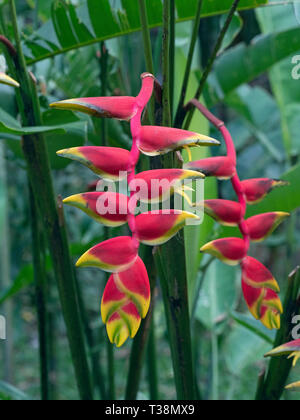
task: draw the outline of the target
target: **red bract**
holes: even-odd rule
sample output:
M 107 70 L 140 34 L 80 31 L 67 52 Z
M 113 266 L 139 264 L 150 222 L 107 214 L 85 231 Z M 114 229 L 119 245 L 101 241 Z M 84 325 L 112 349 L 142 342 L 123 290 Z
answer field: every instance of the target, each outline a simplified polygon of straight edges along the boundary
M 276 357 L 288 355 L 290 359 L 291 358 L 294 358 L 293 362 L 293 366 L 295 367 L 297 362 L 300 358 L 300 339 L 295 340 L 282 345 L 274 349 L 265 355 L 265 357 Z
M 117 181 L 126 178 L 127 172 L 130 165 L 130 152 L 124 149 L 108 147 L 87 146 L 83 147 L 79 147 L 62 150 L 57 152 L 59 156 L 71 159 L 79 162 L 86 166 L 94 172 L 102 177 L 102 178 Z
M 251 257 L 247 256 L 241 263 L 243 281 L 252 287 L 260 289 L 261 288 L 268 288 L 273 290 L 278 293 L 280 290 L 277 282 L 274 278 L 270 271 L 261 263 L 255 259 Z
M 200 170 L 207 176 L 212 175 L 222 179 L 230 179 L 234 190 L 238 198 L 238 203 L 221 200 L 205 200 L 205 211 L 221 224 L 228 225 L 237 225 L 244 239 L 235 238 L 219 239 L 204 246 L 201 251 L 209 253 L 232 265 L 240 263 L 242 270 L 242 288 L 246 302 L 253 316 L 261 321 L 269 329 L 280 327 L 280 315 L 282 311 L 282 305 L 277 294 L 279 287 L 273 276 L 266 267 L 258 261 L 248 256 L 250 241 L 260 241 L 269 235 L 288 214 L 280 212 L 261 215 L 245 220 L 247 203 L 253 204 L 263 199 L 273 188 L 287 183 L 264 178 L 241 181 L 236 171 L 237 157 L 235 147 L 231 136 L 224 123 L 211 114 L 205 107 L 196 100 L 191 100 L 192 105 L 196 106 L 220 131 L 225 141 L 227 152 L 227 157 L 211 158 L 189 163 L 185 167 L 191 170 Z
M 246 180 L 241 182 L 242 187 L 248 204 L 254 204 L 258 203 L 264 199 L 267 195 L 269 193 L 274 189 L 283 186 L 289 185 L 289 183 L 284 181 L 265 178 L 260 178 L 258 179 L 252 179 Z
M 280 326 L 280 316 L 283 311 L 282 305 L 280 300 L 277 294 L 273 290 L 265 288 L 259 288 L 253 287 L 246 283 L 243 278 L 242 283 L 242 288 L 245 300 L 249 309 L 249 310 L 256 319 L 261 321 L 268 329 L 278 329 Z
M 138 256 L 138 250 L 134 242 L 131 237 L 118 237 L 116 238 L 110 239 L 94 247 L 85 253 L 78 261 L 76 265 L 78 267 L 96 267 L 108 272 L 113 272 L 113 273 L 125 271 L 135 262 Z
M 184 227 L 187 219 L 199 219 L 195 214 L 177 210 L 171 210 L 163 211 L 161 210 L 156 212 L 151 212 L 140 214 L 136 219 L 136 226 L 137 236 L 140 242 L 149 245 L 162 245 L 175 236 L 180 229 Z
M 221 224 L 225 226 L 237 226 L 241 221 L 243 217 L 243 211 L 242 207 L 239 203 L 226 200 L 216 199 L 214 200 L 205 200 L 204 207 L 205 213 L 212 217 L 214 219 Z
M 134 179 L 130 184 L 130 189 L 137 193 L 140 201 L 148 203 L 156 203 L 161 202 L 170 197 L 175 192 L 181 194 L 182 190 L 182 181 L 186 180 L 201 179 L 205 176 L 199 172 L 180 169 L 160 169 L 158 170 L 153 170 L 140 173 L 136 175 Z
M 226 238 L 222 239 L 218 239 L 207 244 L 201 248 L 201 252 L 208 253 L 216 257 L 225 263 L 229 265 L 236 265 L 240 263 L 246 256 L 248 251 L 244 240 L 237 238 Z
M 190 162 L 184 165 L 184 168 L 195 171 L 199 171 L 203 173 L 206 177 L 212 176 L 216 177 L 221 180 L 231 179 L 236 173 L 236 167 L 234 162 L 231 158 L 225 157 L 213 157 L 211 158 L 203 159 L 198 161 Z
M 145 155 L 154 156 L 165 154 L 169 152 L 195 146 L 203 146 L 220 145 L 218 141 L 207 136 L 188 131 L 165 127 L 143 126 L 141 129 L 139 138 L 137 144 L 140 151 Z
M 100 97 L 96 98 L 81 98 L 62 101 L 51 104 L 51 107 L 58 109 L 70 110 L 74 111 L 78 111 L 94 116 L 104 118 L 115 118 L 121 120 L 125 120 L 129 121 L 133 117 L 137 111 L 136 102 L 136 98 L 130 97 Z
M 132 147 L 130 152 L 122 149 L 107 147 L 81 147 L 59 151 L 59 155 L 81 162 L 103 178 L 119 181 L 126 178 L 130 189 L 130 197 L 115 193 L 97 192 L 79 194 L 66 199 L 65 203 L 78 207 L 96 220 L 108 226 L 119 226 L 127 222 L 132 236 L 110 239 L 92 248 L 79 259 L 77 266 L 97 267 L 113 273 L 106 286 L 101 307 L 102 317 L 107 326 L 107 331 L 111 342 L 120 347 L 129 337 L 134 337 L 139 327 L 142 318 L 146 316 L 150 302 L 150 290 L 148 276 L 144 265 L 138 256 L 140 242 L 150 245 L 159 245 L 167 241 L 183 227 L 187 219 L 199 219 L 194 214 L 170 209 L 167 215 L 163 212 L 145 213 L 135 217 L 135 212 L 138 201 L 159 203 L 169 194 L 177 193 L 189 200 L 185 193 L 190 187 L 181 185 L 182 181 L 204 178 L 204 175 L 197 171 L 174 169 L 144 172 L 136 175 L 136 168 L 141 152 L 152 156 L 194 146 L 220 144 L 216 140 L 193 132 L 161 127 L 142 127 L 141 120 L 143 112 L 152 95 L 154 84 L 154 76 L 146 72 L 142 76 L 142 89 L 136 98 L 125 97 L 119 98 L 86 98 L 60 102 L 52 105 L 57 108 L 77 110 L 96 116 L 130 120 L 132 139 Z M 153 179 L 157 183 L 157 187 L 152 185 Z
M 71 196 L 64 200 L 64 203 L 79 208 L 98 222 L 110 227 L 116 227 L 121 226 L 127 223 L 129 198 L 124 195 L 111 192 L 91 192 Z
M 107 326 L 107 331 L 111 342 L 116 344 L 118 347 L 122 346 L 128 337 L 134 338 L 139 328 L 142 318 L 145 318 L 148 312 L 150 304 L 150 288 L 148 275 L 144 264 L 139 257 L 134 264 L 125 272 L 113 274 L 108 281 L 102 298 L 101 311 L 103 321 Z
M 290 216 L 289 213 L 281 212 L 269 212 L 271 213 L 266 213 L 249 218 L 246 222 L 249 230 L 249 234 L 250 238 L 253 242 L 260 242 L 264 240 L 270 236 L 274 231 L 286 218 Z

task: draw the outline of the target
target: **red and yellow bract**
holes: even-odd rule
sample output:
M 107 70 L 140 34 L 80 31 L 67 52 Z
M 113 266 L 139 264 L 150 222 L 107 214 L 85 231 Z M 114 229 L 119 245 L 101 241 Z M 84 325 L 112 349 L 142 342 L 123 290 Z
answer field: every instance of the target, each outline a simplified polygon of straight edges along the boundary
M 184 226 L 187 219 L 198 218 L 194 214 L 169 209 L 167 214 L 147 212 L 136 217 L 135 212 L 138 201 L 151 202 L 159 202 L 164 200 L 166 194 L 178 193 L 187 198 L 181 184 L 182 180 L 204 178 L 203 174 L 191 170 L 173 169 L 146 172 L 136 175 L 136 168 L 141 152 L 147 155 L 154 156 L 168 152 L 196 146 L 219 145 L 218 141 L 203 135 L 187 131 L 164 127 L 141 126 L 142 114 L 153 93 L 154 76 L 146 72 L 142 77 L 142 87 L 138 97 L 85 98 L 56 102 L 52 106 L 56 108 L 80 111 L 98 117 L 116 118 L 130 121 L 132 140 L 131 152 L 119 148 L 90 146 L 73 148 L 60 151 L 58 155 L 80 162 L 104 179 L 119 181 L 126 179 L 130 188 L 130 197 L 109 193 L 97 192 L 78 194 L 66 199 L 64 203 L 77 207 L 99 222 L 107 226 L 120 226 L 127 222 L 132 235 L 110 239 L 94 247 L 83 255 L 77 262 L 77 266 L 86 267 L 97 267 L 113 273 L 107 283 L 102 301 L 101 310 L 103 320 L 106 324 L 110 341 L 120 347 L 129 337 L 134 338 L 142 320 L 147 314 L 150 303 L 150 286 L 146 269 L 138 254 L 140 242 L 150 245 L 159 245 L 166 242 Z M 114 208 L 113 214 L 105 213 L 106 199 Z M 164 185 L 158 185 L 157 192 L 152 185 L 152 179 L 156 182 L 165 181 Z M 143 181 L 144 190 L 138 187 Z
M 230 265 L 236 265 L 240 263 L 242 271 L 242 288 L 245 300 L 250 311 L 255 318 L 259 320 L 269 329 L 280 329 L 280 316 L 283 310 L 281 302 L 278 296 L 279 287 L 273 276 L 266 267 L 258 261 L 248 256 L 250 241 L 261 241 L 268 237 L 289 214 L 281 212 L 268 213 L 255 216 L 247 220 L 245 218 L 247 207 L 247 203 L 252 204 L 259 202 L 275 187 L 286 185 L 286 182 L 264 178 L 241 181 L 237 172 L 237 157 L 234 142 L 224 123 L 211 114 L 205 107 L 196 100 L 190 102 L 199 109 L 215 126 L 221 133 L 225 141 L 227 152 L 226 157 L 215 157 L 188 163 L 184 168 L 192 170 L 199 170 L 208 176 L 214 176 L 220 179 L 230 179 L 234 190 L 238 198 L 238 203 L 221 200 L 209 200 L 205 202 L 205 211 L 222 225 L 237 225 L 242 235 L 242 239 L 238 238 L 225 238 L 213 241 L 203 246 L 200 251 L 209 253 Z

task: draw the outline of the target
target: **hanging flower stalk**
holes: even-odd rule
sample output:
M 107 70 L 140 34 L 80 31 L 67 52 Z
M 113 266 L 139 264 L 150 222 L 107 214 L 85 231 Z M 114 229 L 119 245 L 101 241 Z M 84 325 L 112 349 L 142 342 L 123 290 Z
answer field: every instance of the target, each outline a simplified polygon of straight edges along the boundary
M 133 338 L 138 331 L 141 321 L 148 313 L 150 302 L 150 287 L 146 267 L 138 254 L 140 243 L 155 246 L 163 244 L 173 237 L 185 224 L 186 220 L 199 218 L 191 213 L 178 210 L 162 210 L 135 215 L 138 201 L 149 203 L 160 203 L 169 195 L 178 193 L 187 198 L 180 182 L 185 179 L 195 179 L 205 177 L 201 172 L 181 169 L 168 169 L 157 171 L 148 171 L 136 175 L 136 167 L 141 153 L 150 156 L 155 156 L 182 149 L 197 146 L 216 145 L 220 142 L 206 136 L 187 131 L 164 127 L 141 126 L 142 114 L 152 95 L 155 79 L 152 74 L 146 73 L 141 76 L 142 80 L 142 89 L 137 97 L 84 98 L 64 101 L 52 104 L 52 107 L 84 112 L 97 117 L 114 118 L 131 122 L 132 147 L 130 152 L 119 148 L 86 146 L 59 151 L 58 155 L 78 161 L 106 180 L 119 181 L 127 178 L 131 197 L 113 192 L 95 192 L 76 195 L 66 199 L 64 203 L 80 208 L 97 221 L 109 227 L 120 226 L 127 223 L 132 236 L 127 236 L 110 239 L 90 249 L 77 262 L 77 267 L 97 267 L 112 274 L 107 283 L 102 300 L 101 311 L 103 321 L 106 325 L 110 341 L 120 347 L 129 337 Z M 154 191 L 152 187 L 152 180 L 165 181 L 159 189 Z M 99 211 L 108 201 L 113 211 Z M 141 181 L 147 188 L 137 192 Z
M 295 367 L 297 363 L 300 358 L 300 339 L 298 339 L 291 342 L 282 345 L 274 349 L 265 355 L 265 357 L 273 357 L 288 356 L 288 360 L 293 358 L 293 367 Z M 296 390 L 300 389 L 300 381 L 287 385 L 286 389 L 292 390 Z
M 286 184 L 285 182 L 271 179 L 253 179 L 241 181 L 237 172 L 237 156 L 233 140 L 224 123 L 211 114 L 205 107 L 196 100 L 192 100 L 191 104 L 199 109 L 209 121 L 213 123 L 221 132 L 226 144 L 227 155 L 223 157 L 214 157 L 186 164 L 184 169 L 200 171 L 207 176 L 214 176 L 222 180 L 230 179 L 239 202 L 234 202 L 220 199 L 214 200 L 206 200 L 204 206 L 205 212 L 221 224 L 225 226 L 238 226 L 243 238 L 226 238 L 213 241 L 202 247 L 201 251 L 211 254 L 229 265 L 240 265 L 242 270 L 242 290 L 247 305 L 253 316 L 269 329 L 280 329 L 280 316 L 283 310 L 278 294 L 280 290 L 277 282 L 267 268 L 258 261 L 248 255 L 251 242 L 259 242 L 268 237 L 289 214 L 281 212 L 267 213 L 245 219 L 247 206 L 261 201 L 271 191 L 275 188 Z

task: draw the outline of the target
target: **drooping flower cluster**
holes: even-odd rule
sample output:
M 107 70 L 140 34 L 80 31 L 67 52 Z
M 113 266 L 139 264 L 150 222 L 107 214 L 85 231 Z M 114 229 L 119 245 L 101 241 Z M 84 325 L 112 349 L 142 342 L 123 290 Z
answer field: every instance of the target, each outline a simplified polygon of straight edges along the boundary
M 285 182 L 271 179 L 252 179 L 240 181 L 237 171 L 237 156 L 233 140 L 224 123 L 219 120 L 197 101 L 191 101 L 221 132 L 227 148 L 227 155 L 223 157 L 214 157 L 186 164 L 184 169 L 200 171 L 207 176 L 213 176 L 224 181 L 230 179 L 235 192 L 238 198 L 238 202 L 217 199 L 205 201 L 205 212 L 221 224 L 227 226 L 238 226 L 243 238 L 226 238 L 213 241 L 202 247 L 201 251 L 209 253 L 230 265 L 240 265 L 242 270 L 242 288 L 244 297 L 248 307 L 253 316 L 264 324 L 268 329 L 278 329 L 280 325 L 280 316 L 283 311 L 282 305 L 277 293 L 280 291 L 278 284 L 268 269 L 261 263 L 248 255 L 250 242 L 260 242 L 267 238 L 289 214 L 282 212 L 275 212 L 262 214 L 246 219 L 247 204 L 251 205 L 262 201 L 268 193 L 275 188 L 286 184 Z
M 265 355 L 265 357 L 278 357 L 287 355 L 289 359 L 293 358 L 293 367 L 295 367 L 297 363 L 300 358 L 300 339 L 298 339 L 291 342 L 282 345 L 274 349 Z M 291 384 L 286 387 L 286 389 L 295 390 L 293 389 L 297 390 L 300 389 L 300 381 Z
M 112 227 L 128 224 L 132 236 L 118 237 L 105 241 L 86 252 L 77 262 L 77 266 L 86 267 L 97 267 L 112 274 L 105 288 L 101 308 L 102 318 L 107 327 L 107 331 L 111 342 L 120 347 L 129 337 L 133 338 L 138 331 L 141 321 L 147 314 L 150 303 L 150 287 L 146 268 L 138 254 L 140 243 L 154 246 L 163 244 L 171 238 L 184 226 L 187 219 L 198 219 L 194 213 L 178 210 L 159 210 L 152 212 L 145 212 L 136 216 L 135 211 L 138 201 L 149 203 L 160 203 L 170 194 L 178 193 L 185 196 L 180 184 L 184 180 L 199 179 L 205 177 L 201 172 L 187 169 L 169 169 L 150 171 L 136 174 L 136 167 L 141 153 L 151 157 L 194 146 L 218 145 L 219 142 L 206 136 L 191 132 L 172 128 L 145 126 L 141 125 L 142 114 L 152 95 L 154 84 L 154 76 L 146 72 L 142 77 L 142 87 L 138 97 L 83 98 L 64 101 L 53 104 L 54 108 L 81 111 L 94 116 L 130 121 L 132 140 L 132 148 L 130 152 L 119 148 L 90 146 L 74 148 L 60 151 L 58 155 L 78 161 L 106 180 L 120 181 L 127 177 L 131 197 L 113 192 L 89 192 L 67 198 L 64 202 L 79 208 L 100 223 Z M 152 180 L 158 181 L 160 187 L 154 191 L 152 187 Z M 107 207 L 107 202 L 112 211 L 103 212 L 98 210 Z M 147 187 L 138 192 L 138 186 L 142 183 Z M 169 182 L 159 183 L 164 180 Z

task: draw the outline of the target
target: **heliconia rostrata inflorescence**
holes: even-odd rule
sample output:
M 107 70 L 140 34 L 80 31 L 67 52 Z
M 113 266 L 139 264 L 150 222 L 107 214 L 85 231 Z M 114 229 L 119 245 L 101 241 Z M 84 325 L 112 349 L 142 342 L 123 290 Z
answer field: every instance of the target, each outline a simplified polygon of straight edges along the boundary
M 221 133 L 225 141 L 228 156 L 222 157 L 215 157 L 186 164 L 185 168 L 191 170 L 200 170 L 207 176 L 214 176 L 220 179 L 230 179 L 234 190 L 238 198 L 238 203 L 225 200 L 206 200 L 204 206 L 205 212 L 221 224 L 227 226 L 238 226 L 243 238 L 226 238 L 213 241 L 202 247 L 201 251 L 209 253 L 230 265 L 240 265 L 242 270 L 242 290 L 247 306 L 254 317 L 259 320 L 269 329 L 280 329 L 280 316 L 284 310 L 278 295 L 280 290 L 277 282 L 271 273 L 262 263 L 248 255 L 250 242 L 260 242 L 267 238 L 289 214 L 282 212 L 265 213 L 246 219 L 247 204 L 254 204 L 263 200 L 270 191 L 277 187 L 286 185 L 286 182 L 266 178 L 241 181 L 237 172 L 237 156 L 233 140 L 223 121 L 219 120 L 197 101 L 192 99 L 191 104 L 197 108 Z
M 271 234 L 287 214 L 281 213 L 270 213 L 245 220 L 246 203 L 251 204 L 260 200 L 275 187 L 283 183 L 277 181 L 262 179 L 240 182 L 236 169 L 236 154 L 234 144 L 229 133 L 222 122 L 217 125 L 224 137 L 228 153 L 226 157 L 211 158 L 186 164 L 183 169 L 161 169 L 136 174 L 136 167 L 141 153 L 150 156 L 155 156 L 196 146 L 219 145 L 218 141 L 206 136 L 185 130 L 163 127 L 141 126 L 142 115 L 153 93 L 155 77 L 151 74 L 145 73 L 141 77 L 143 83 L 138 97 L 83 98 L 53 103 L 52 107 L 84 112 L 97 117 L 114 118 L 130 122 L 132 138 L 132 147 L 130 152 L 121 148 L 86 146 L 59 151 L 57 155 L 78 161 L 86 166 L 103 179 L 121 181 L 127 178 L 130 192 L 130 196 L 113 192 L 89 192 L 75 195 L 64 200 L 65 203 L 79 208 L 104 226 L 115 227 L 127 224 L 132 235 L 110 239 L 90 249 L 77 261 L 77 266 L 86 267 L 97 267 L 112 274 L 107 283 L 102 300 L 101 311 L 110 341 L 121 347 L 127 339 L 136 335 L 142 319 L 147 315 L 150 303 L 150 286 L 146 268 L 139 255 L 140 243 L 153 246 L 162 245 L 174 236 L 185 224 L 186 220 L 199 218 L 194 214 L 180 210 L 145 212 L 136 216 L 135 211 L 139 200 L 146 203 L 159 203 L 172 194 L 178 193 L 187 198 L 181 184 L 183 180 L 201 179 L 207 176 L 215 176 L 220 179 L 230 179 L 238 196 L 238 203 L 222 200 L 207 200 L 204 206 L 207 213 L 220 223 L 230 226 L 239 226 L 244 239 L 236 238 L 220 239 L 204 246 L 202 250 L 212 254 L 229 264 L 242 264 L 242 287 L 247 304 L 254 317 L 261 320 L 268 328 L 278 328 L 280 324 L 281 303 L 277 295 L 279 288 L 276 281 L 268 270 L 259 262 L 248 256 L 250 240 L 259 241 Z M 136 199 L 134 186 L 142 181 L 148 185 L 147 193 Z M 102 214 L 97 209 L 108 200 L 115 205 L 113 213 Z M 155 180 L 169 180 L 164 186 L 153 192 L 151 182 Z

